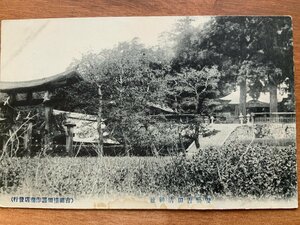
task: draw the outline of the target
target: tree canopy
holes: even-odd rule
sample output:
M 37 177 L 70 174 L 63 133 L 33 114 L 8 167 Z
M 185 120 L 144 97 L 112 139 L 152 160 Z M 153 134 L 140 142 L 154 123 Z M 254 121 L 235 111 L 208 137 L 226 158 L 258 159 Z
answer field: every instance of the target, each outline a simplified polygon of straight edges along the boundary
M 149 105 L 154 104 L 171 108 L 178 114 L 193 114 L 195 118 L 205 115 L 210 115 L 216 110 L 222 107 L 218 99 L 230 93 L 236 86 L 240 86 L 240 112 L 246 115 L 246 94 L 248 93 L 257 100 L 262 92 L 270 92 L 270 112 L 277 112 L 277 90 L 280 88 L 291 95 L 285 102 L 292 110 L 294 105 L 293 88 L 294 82 L 292 56 L 293 47 L 291 21 L 290 17 L 228 17 L 212 17 L 210 21 L 200 27 L 193 25 L 193 19 L 187 17 L 178 21 L 174 28 L 169 34 L 168 38 L 173 47 L 146 47 L 136 38 L 128 42 L 120 43 L 112 49 L 105 49 L 98 53 L 89 53 L 74 62 L 71 66 L 77 69 L 86 80 L 75 86 L 75 90 L 60 90 L 60 95 L 72 96 L 75 101 L 71 104 L 67 96 L 65 104 L 68 108 L 92 114 L 96 113 L 100 103 L 102 109 L 101 113 L 105 119 L 112 135 L 122 143 L 128 155 L 138 142 L 155 153 L 159 148 L 157 140 L 163 143 L 159 134 L 165 125 L 153 126 L 159 123 L 160 117 L 153 117 L 149 111 Z M 193 140 L 197 141 L 201 126 L 199 120 L 195 119 Z M 98 99 L 99 89 L 101 93 L 101 103 Z M 172 138 L 164 137 L 170 143 Z M 182 131 L 181 127 L 178 132 Z
M 286 92 L 293 93 L 294 76 L 293 71 L 293 57 L 292 32 L 291 19 L 288 17 L 246 17 L 216 17 L 206 24 L 204 29 L 191 28 L 191 20 L 187 20 L 181 21 L 180 29 L 181 33 L 177 35 L 177 41 L 175 58 L 173 60 L 173 68 L 178 71 L 182 68 L 187 67 L 200 70 L 204 67 L 216 65 L 222 73 L 222 79 L 220 79 L 220 92 L 226 94 L 236 85 L 241 85 L 241 111 L 245 113 L 246 92 L 250 92 L 253 97 L 259 97 L 261 92 L 270 92 L 270 111 L 277 111 L 277 88 L 284 83 Z

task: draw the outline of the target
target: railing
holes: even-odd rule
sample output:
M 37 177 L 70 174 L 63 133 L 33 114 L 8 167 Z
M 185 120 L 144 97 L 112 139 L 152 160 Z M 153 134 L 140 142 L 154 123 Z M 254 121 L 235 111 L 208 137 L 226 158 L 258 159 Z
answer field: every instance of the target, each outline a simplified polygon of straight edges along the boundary
M 296 117 L 295 112 L 279 112 L 275 113 L 256 113 L 253 115 L 254 123 L 295 123 L 296 121 Z
M 249 124 L 270 123 L 295 123 L 296 121 L 296 116 L 295 112 L 279 112 L 275 113 L 254 113 L 248 114 L 244 116 L 242 115 L 237 116 L 239 117 L 230 116 L 232 117 L 217 117 L 219 116 L 213 117 L 206 117 L 209 118 L 209 123 L 226 124 L 233 124 L 237 123 L 242 124 Z
M 294 123 L 296 122 L 296 118 L 294 117 L 259 117 L 254 119 L 254 123 Z
M 179 118 L 182 122 L 188 122 L 195 119 L 196 118 L 198 118 L 199 122 L 207 124 L 243 124 L 266 123 L 295 123 L 296 119 L 295 112 L 279 112 L 275 113 L 247 113 L 246 115 L 232 116 L 215 116 L 206 115 L 206 116 L 194 114 L 171 114 L 155 115 L 151 115 L 151 117 Z

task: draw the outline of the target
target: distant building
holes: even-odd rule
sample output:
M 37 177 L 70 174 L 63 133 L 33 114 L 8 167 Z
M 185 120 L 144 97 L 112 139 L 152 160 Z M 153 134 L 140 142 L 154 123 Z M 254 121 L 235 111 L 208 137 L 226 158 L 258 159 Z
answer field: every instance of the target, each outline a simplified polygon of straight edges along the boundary
M 222 118 L 228 121 L 232 121 L 237 120 L 240 114 L 240 90 L 239 86 L 237 86 L 235 91 L 232 92 L 228 95 L 219 99 L 223 102 L 222 103 L 223 107 L 222 112 L 217 115 L 224 117 Z M 247 93 L 246 100 L 246 109 L 247 113 L 269 113 L 270 109 L 270 96 L 269 92 L 264 92 L 266 93 L 261 92 L 259 97 L 258 99 L 254 99 L 248 94 Z M 282 94 L 278 89 L 277 97 L 278 103 L 282 102 L 288 95 L 286 94 Z

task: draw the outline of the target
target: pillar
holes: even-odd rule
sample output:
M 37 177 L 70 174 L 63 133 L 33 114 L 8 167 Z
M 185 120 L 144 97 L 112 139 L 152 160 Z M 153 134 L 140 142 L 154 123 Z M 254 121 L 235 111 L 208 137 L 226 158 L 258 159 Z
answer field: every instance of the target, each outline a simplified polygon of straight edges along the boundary
M 74 128 L 76 125 L 72 123 L 68 122 L 64 124 L 67 128 L 66 143 L 66 151 L 68 155 L 68 156 L 72 157 L 74 156 L 73 145 Z
M 101 125 L 102 127 L 102 115 L 103 99 L 102 99 L 103 97 L 101 89 L 101 86 L 98 86 L 98 97 L 99 102 L 98 111 L 97 122 L 98 140 L 98 150 L 97 152 L 98 156 L 103 156 L 103 131 Z
M 32 120 L 29 120 L 28 123 L 27 128 L 24 134 L 24 149 L 26 153 L 27 153 L 29 157 L 31 157 L 32 151 L 32 130 L 33 124 Z
M 45 122 L 45 126 L 44 143 L 44 150 L 43 155 L 45 155 L 47 150 L 53 149 L 52 148 L 51 124 L 52 110 L 50 95 L 50 92 L 48 91 L 46 91 L 44 96 L 44 100 L 43 102 L 44 106 Z
M 6 131 L 0 131 L 1 137 L 0 135 L 1 141 L 2 152 L 3 151 L 7 150 L 6 149 L 6 145 L 5 147 L 7 140 L 7 138 L 6 133 L 1 133 Z M 0 120 L 1 125 L 2 124 L 5 124 L 6 123 L 6 119 L 2 119 L 4 120 Z

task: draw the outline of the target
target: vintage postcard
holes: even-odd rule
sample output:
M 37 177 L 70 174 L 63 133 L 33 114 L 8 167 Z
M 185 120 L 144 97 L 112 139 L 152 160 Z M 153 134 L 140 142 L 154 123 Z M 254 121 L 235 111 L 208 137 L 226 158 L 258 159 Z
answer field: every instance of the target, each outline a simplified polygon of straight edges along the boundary
M 125 17 L 5 20 L 1 24 L 0 138 L 0 206 L 5 207 L 52 208 L 155 209 L 235 209 L 268 208 L 297 208 L 296 124 L 294 86 L 292 19 L 287 16 L 184 16 L 180 17 Z

